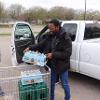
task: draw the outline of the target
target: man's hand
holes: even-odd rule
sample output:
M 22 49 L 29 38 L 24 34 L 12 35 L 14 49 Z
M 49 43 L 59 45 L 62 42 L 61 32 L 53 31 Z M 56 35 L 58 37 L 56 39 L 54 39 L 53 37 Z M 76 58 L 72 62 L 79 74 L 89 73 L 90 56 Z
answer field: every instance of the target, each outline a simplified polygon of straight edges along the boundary
M 31 49 L 27 48 L 23 51 L 26 52 L 30 50 Z
M 52 53 L 48 53 L 47 55 L 46 53 L 46 57 L 49 59 L 52 59 L 53 55 Z

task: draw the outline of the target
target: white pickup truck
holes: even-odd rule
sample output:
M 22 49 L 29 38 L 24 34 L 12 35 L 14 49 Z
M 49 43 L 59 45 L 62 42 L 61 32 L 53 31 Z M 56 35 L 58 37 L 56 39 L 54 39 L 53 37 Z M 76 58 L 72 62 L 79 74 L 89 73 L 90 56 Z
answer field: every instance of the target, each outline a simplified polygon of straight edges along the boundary
M 95 21 L 62 21 L 61 25 L 65 28 L 67 33 L 69 33 L 73 42 L 72 43 L 72 53 L 70 61 L 71 63 L 71 71 L 77 72 L 94 78 L 100 80 L 100 23 Z M 35 39 L 33 35 L 31 27 L 28 23 L 24 22 L 18 22 L 14 25 L 13 29 L 11 41 L 12 41 L 11 47 L 12 57 L 12 61 L 13 65 L 14 65 L 22 64 L 23 62 L 22 61 L 23 51 L 28 45 L 33 44 L 35 43 Z M 38 36 L 39 37 L 46 33 L 48 30 L 46 25 L 41 31 Z

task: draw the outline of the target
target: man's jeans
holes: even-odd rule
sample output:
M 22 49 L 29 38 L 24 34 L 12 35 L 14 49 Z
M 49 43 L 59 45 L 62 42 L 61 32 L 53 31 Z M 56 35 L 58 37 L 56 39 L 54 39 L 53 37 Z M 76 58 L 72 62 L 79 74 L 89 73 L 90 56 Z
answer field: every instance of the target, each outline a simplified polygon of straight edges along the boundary
M 60 77 L 61 83 L 65 93 L 65 100 L 70 100 L 70 90 L 68 82 L 68 71 L 65 72 L 60 75 Z M 51 94 L 50 98 L 52 98 L 49 100 L 54 100 L 54 93 L 56 80 L 57 74 L 53 71 L 51 69 Z

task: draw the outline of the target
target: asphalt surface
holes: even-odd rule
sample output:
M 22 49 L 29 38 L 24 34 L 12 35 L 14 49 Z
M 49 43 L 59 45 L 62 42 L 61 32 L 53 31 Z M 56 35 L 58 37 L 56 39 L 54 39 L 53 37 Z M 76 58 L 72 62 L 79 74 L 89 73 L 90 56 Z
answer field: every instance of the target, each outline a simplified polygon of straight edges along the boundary
M 71 92 L 71 100 L 100 100 L 100 81 L 96 80 L 86 76 L 80 74 L 74 73 L 70 72 L 72 73 L 69 73 L 69 80 Z M 10 45 L 10 35 L 9 37 L 5 36 L 1 37 L 0 35 L 0 42 L 1 56 L 1 60 L 0 67 L 4 67 L 9 66 L 10 68 L 11 64 L 11 60 Z M 58 84 L 57 83 L 56 88 L 55 94 L 56 94 L 55 98 L 57 98 L 54 100 L 64 100 L 64 93 L 62 88 L 60 84 Z

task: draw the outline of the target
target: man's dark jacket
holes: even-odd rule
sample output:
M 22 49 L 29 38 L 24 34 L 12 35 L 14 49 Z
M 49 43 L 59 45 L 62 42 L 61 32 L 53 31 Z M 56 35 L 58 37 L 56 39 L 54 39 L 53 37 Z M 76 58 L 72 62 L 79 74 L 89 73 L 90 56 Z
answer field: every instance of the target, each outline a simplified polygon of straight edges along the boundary
M 49 53 L 53 53 L 53 58 L 50 60 L 48 60 L 47 65 L 51 67 L 51 69 L 55 71 L 56 73 L 60 74 L 69 69 L 70 67 L 70 58 L 72 51 L 72 42 L 69 36 L 62 27 L 59 32 L 51 34 L 50 33 L 46 34 L 42 37 L 42 39 L 38 44 L 34 45 L 30 45 L 29 48 L 31 50 L 40 50 L 38 51 L 42 52 L 46 54 Z

